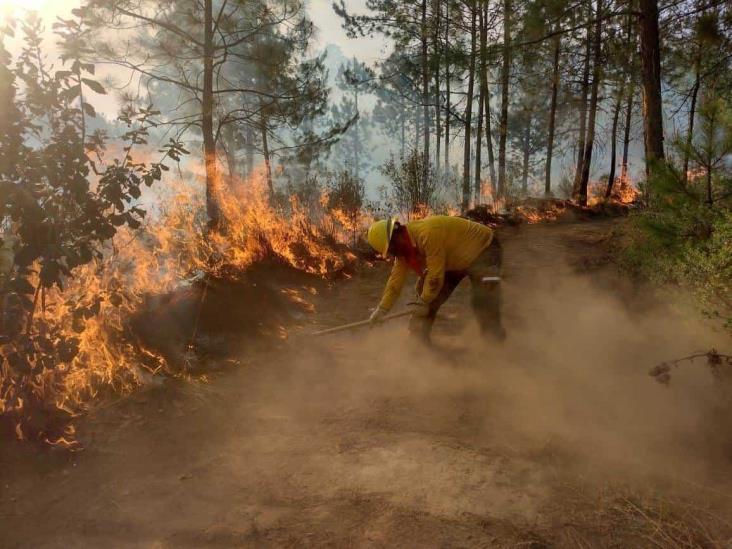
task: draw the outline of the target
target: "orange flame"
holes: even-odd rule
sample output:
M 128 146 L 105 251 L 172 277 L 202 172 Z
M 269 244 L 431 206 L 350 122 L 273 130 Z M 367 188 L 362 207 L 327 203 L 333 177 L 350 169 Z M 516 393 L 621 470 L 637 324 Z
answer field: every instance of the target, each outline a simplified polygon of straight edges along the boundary
M 309 214 L 293 199 L 285 206 L 275 207 L 269 198 L 263 169 L 249 179 L 235 184 L 236 191 L 218 197 L 223 219 L 223 231 L 207 233 L 201 212 L 205 210 L 203 194 L 185 185 L 178 186 L 175 193 L 161 201 L 167 207 L 159 210 L 136 232 L 123 226 L 108 246 L 101 259 L 75 269 L 63 292 L 53 289 L 45 292 L 45 306 L 35 314 L 32 330 L 35 334 L 42 330 L 76 340 L 79 350 L 73 358 L 46 367 L 36 368 L 23 379 L 34 400 L 47 407 L 54 407 L 70 420 L 88 410 L 95 400 L 111 394 L 128 394 L 149 381 L 158 373 L 181 376 L 186 374 L 174 371 L 161 355 L 144 347 L 130 332 L 127 321 L 142 308 L 146 296 L 170 292 L 205 273 L 215 277 L 235 277 L 260 261 L 271 258 L 302 271 L 321 276 L 329 276 L 340 272 L 357 257 L 347 249 L 330 243 L 325 231 L 311 221 Z M 0 396 L 0 413 L 19 418 L 15 435 L 21 440 L 30 437 L 22 424 L 29 411 L 26 396 L 10 376 L 14 373 L 0 368 L 0 388 L 7 388 Z M 48 444 L 72 448 L 76 446 L 74 426 L 68 423 L 62 434 L 44 437 Z M 312 311 L 312 306 L 297 290 L 285 292 L 291 300 L 307 311 Z M 339 219 L 338 214 L 326 212 L 320 217 Z M 287 337 L 283 326 L 275 335 Z M 223 183 L 220 188 L 230 191 Z

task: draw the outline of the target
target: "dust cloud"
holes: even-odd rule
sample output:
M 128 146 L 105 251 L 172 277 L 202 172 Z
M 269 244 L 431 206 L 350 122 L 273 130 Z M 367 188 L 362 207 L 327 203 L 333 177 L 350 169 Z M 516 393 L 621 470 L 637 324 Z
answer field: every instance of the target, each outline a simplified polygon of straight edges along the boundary
M 326 408 L 336 426 L 334 446 L 348 450 L 326 458 L 313 476 L 325 480 L 322 485 L 391 495 L 399 504 L 457 517 L 466 512 L 535 520 L 557 481 L 580 478 L 597 486 L 620 482 L 632 487 L 671 482 L 708 487 L 716 493 L 732 493 L 729 456 L 731 439 L 729 397 L 703 361 L 674 369 L 671 386 L 661 386 L 647 372 L 660 362 L 710 348 L 725 348 L 728 338 L 682 305 L 649 298 L 648 290 L 621 283 L 612 271 L 580 275 L 559 247 L 516 257 L 507 266 L 503 301 L 508 339 L 500 344 L 481 337 L 468 309 L 469 285 L 461 286 L 443 310 L 435 328 L 432 350 L 410 340 L 404 323 L 388 325 L 370 331 L 313 342 L 296 360 L 298 376 L 308 371 L 310 378 L 293 380 L 286 407 L 307 401 L 311 414 L 296 411 L 299 422 L 321 416 Z M 551 252 L 551 270 L 540 268 Z

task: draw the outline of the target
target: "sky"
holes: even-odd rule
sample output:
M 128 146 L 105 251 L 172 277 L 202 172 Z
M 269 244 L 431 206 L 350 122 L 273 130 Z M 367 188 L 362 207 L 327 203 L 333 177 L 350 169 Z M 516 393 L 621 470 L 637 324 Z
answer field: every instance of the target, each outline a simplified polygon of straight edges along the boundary
M 333 52 L 338 59 L 326 64 L 332 67 L 331 72 L 335 72 L 333 65 L 341 62 L 341 55 L 346 59 L 354 56 L 372 66 L 388 55 L 388 42 L 381 36 L 349 39 L 341 25 L 341 19 L 332 9 L 332 0 L 305 0 L 310 17 L 316 25 L 315 38 L 312 45 L 313 56 L 327 49 Z M 49 61 L 55 61 L 55 55 L 52 46 L 55 41 L 52 31 L 52 26 L 57 17 L 69 17 L 72 9 L 81 5 L 80 0 L 0 0 L 0 19 L 9 14 L 21 14 L 26 10 L 35 10 L 40 14 L 48 35 Z M 105 97 L 96 97 L 94 103 L 97 111 L 111 118 L 116 118 L 118 106 L 113 94 Z M 366 0 L 344 0 L 349 11 L 359 13 L 366 12 Z M 4 44 L 13 55 L 21 48 L 21 37 L 17 36 Z M 98 75 L 103 78 L 105 74 L 104 67 L 97 67 Z M 115 68 L 116 80 L 120 80 L 119 68 Z

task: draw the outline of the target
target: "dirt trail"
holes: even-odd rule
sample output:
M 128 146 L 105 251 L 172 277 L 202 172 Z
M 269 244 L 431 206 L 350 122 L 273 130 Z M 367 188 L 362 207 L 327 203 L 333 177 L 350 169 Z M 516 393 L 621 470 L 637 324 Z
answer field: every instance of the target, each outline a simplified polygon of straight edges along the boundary
M 663 359 L 726 343 L 725 337 L 653 300 L 608 270 L 587 270 L 603 253 L 596 244 L 615 222 L 526 226 L 505 233 L 505 308 L 508 339 L 502 346 L 480 341 L 469 313 L 467 288 L 460 288 L 436 324 L 437 349 L 428 351 L 409 343 L 402 322 L 371 331 L 316 340 L 297 333 L 274 350 L 245 353 L 242 364 L 204 384 L 168 384 L 102 410 L 82 423 L 88 449 L 71 457 L 12 444 L 0 449 L 0 547 L 78 547 L 395 546 L 418 547 L 669 547 L 684 524 L 676 516 L 703 517 L 687 533 L 692 542 L 732 540 L 732 466 L 708 426 L 714 417 L 714 384 L 702 365 L 679 370 L 670 388 L 660 387 L 647 376 L 648 367 Z M 362 318 L 377 301 L 387 270 L 378 266 L 318 297 L 317 325 L 329 326 Z

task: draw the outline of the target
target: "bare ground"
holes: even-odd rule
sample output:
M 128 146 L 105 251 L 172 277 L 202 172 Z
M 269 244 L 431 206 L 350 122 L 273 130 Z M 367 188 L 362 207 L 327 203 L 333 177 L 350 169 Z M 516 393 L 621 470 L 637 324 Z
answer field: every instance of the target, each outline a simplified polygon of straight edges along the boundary
M 436 348 L 428 351 L 411 343 L 400 320 L 375 330 L 319 339 L 306 335 L 315 328 L 361 319 L 377 300 L 387 272 L 380 264 L 318 296 L 314 320 L 274 349 L 245 349 L 238 365 L 204 383 L 169 382 L 97 411 L 81 424 L 86 450 L 71 455 L 7 443 L 0 450 L 0 547 L 237 547 L 241 546 L 428 547 L 732 547 L 732 466 L 724 403 L 711 376 L 701 364 L 678 370 L 669 388 L 658 385 L 646 374 L 649 367 L 662 360 L 729 342 L 683 309 L 683 305 L 664 303 L 603 265 L 601 241 L 616 221 L 522 227 L 501 235 L 506 244 L 505 312 L 508 340 L 501 345 L 479 339 L 468 310 L 469 289 L 460 287 L 436 325 Z

